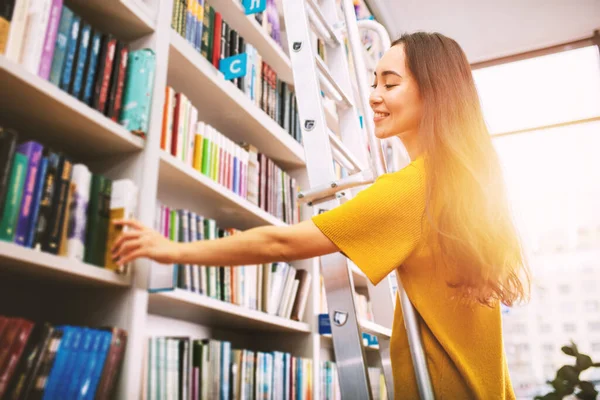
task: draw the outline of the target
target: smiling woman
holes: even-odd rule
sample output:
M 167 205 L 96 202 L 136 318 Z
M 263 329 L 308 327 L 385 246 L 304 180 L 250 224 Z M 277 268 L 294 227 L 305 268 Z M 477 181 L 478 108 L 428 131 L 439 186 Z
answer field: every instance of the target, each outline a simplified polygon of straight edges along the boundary
M 135 221 L 117 221 L 132 228 L 116 242 L 113 253 L 121 264 L 140 257 L 148 257 L 163 263 L 210 265 L 240 265 L 309 258 L 340 251 L 353 261 L 375 285 L 397 268 L 407 294 L 422 321 L 421 334 L 436 398 L 514 399 L 514 395 L 508 374 L 502 343 L 500 303 L 510 305 L 526 296 L 526 270 L 519 243 L 508 209 L 499 163 L 484 122 L 469 65 L 461 49 L 455 41 L 440 34 L 415 33 L 399 38 L 378 63 L 370 103 L 375 113 L 376 137 L 400 137 L 413 161 L 401 171 L 379 177 L 375 183 L 344 204 L 301 223 L 287 227 L 259 227 L 223 239 L 176 244 Z M 404 398 L 419 398 L 401 308 L 396 306 L 390 349 L 395 389 Z

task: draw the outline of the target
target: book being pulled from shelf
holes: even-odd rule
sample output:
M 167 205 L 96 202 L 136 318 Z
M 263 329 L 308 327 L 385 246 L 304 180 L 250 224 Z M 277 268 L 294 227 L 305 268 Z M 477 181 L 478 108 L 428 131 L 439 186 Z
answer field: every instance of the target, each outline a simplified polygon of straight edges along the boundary
M 297 269 L 286 263 L 239 266 L 219 266 L 175 265 L 171 276 L 172 288 L 176 287 L 223 301 L 297 321 L 302 321 L 310 290 L 311 275 L 308 271 Z M 173 241 L 184 242 L 203 240 L 211 240 L 241 233 L 234 229 L 223 229 L 217 226 L 216 221 L 202 216 L 188 210 L 174 209 L 158 203 L 155 218 L 155 229 Z M 158 265 L 155 268 L 166 268 Z
M 0 399 L 26 399 L 30 398 L 57 399 L 75 398 L 88 399 L 108 399 L 112 397 L 117 380 L 127 344 L 127 332 L 115 327 L 95 328 L 67 325 L 53 325 L 49 323 L 35 323 L 27 319 L 0 315 Z
M 331 361 L 325 361 L 321 363 L 319 371 L 321 400 L 341 400 L 341 394 L 336 363 Z M 385 387 L 384 375 L 380 369 L 375 367 L 369 367 L 368 371 L 372 395 L 373 400 L 387 400 L 387 393 Z
M 150 106 L 152 95 L 156 62 L 154 52 L 150 49 L 131 50 L 125 42 L 108 33 L 102 32 L 74 12 L 60 0 L 5 0 L 3 10 L 12 10 L 11 15 L 4 16 L 8 22 L 8 28 L 0 30 L 0 54 L 4 54 L 8 59 L 23 66 L 27 71 L 49 81 L 67 93 L 110 118 L 138 136 L 145 137 L 148 131 Z
M 247 57 L 247 72 L 245 76 L 233 79 L 232 83 L 252 100 L 259 107 L 273 119 L 297 141 L 301 143 L 301 134 L 296 97 L 292 87 L 278 78 L 276 73 L 267 63 L 263 62 L 261 56 L 256 49 L 227 24 L 220 13 L 211 6 L 207 0 L 174 0 L 173 5 L 173 15 L 171 26 L 182 37 L 218 70 L 221 59 L 245 53 Z M 262 24 L 266 32 L 280 44 L 278 12 L 274 1 L 269 0 L 267 4 L 267 10 L 261 14 Z M 267 17 L 263 18 L 264 13 Z
M 205 400 L 216 399 L 238 400 L 279 399 L 312 399 L 312 360 L 293 356 L 289 353 L 279 352 L 265 352 L 233 348 L 231 342 L 212 339 L 193 339 L 189 337 L 150 337 L 145 352 L 145 364 L 146 372 L 144 380 L 145 399 L 149 400 L 173 398 L 188 398 Z
M 71 157 L 34 141 L 22 141 L 17 131 L 0 127 L 0 240 L 12 242 L 24 247 L 71 258 L 79 261 L 117 271 L 118 269 L 110 259 L 110 245 L 115 236 L 112 229 L 109 237 L 110 219 L 123 216 L 131 217 L 135 212 L 137 201 L 137 189 L 133 181 L 126 179 L 112 181 L 102 175 L 92 173 L 86 165 L 72 162 Z

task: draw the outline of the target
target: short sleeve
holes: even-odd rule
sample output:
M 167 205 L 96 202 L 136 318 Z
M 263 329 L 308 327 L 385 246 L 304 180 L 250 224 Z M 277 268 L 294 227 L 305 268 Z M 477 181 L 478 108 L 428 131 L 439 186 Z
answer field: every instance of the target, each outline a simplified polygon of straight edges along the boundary
M 420 240 L 422 218 L 425 206 L 425 181 L 423 167 L 415 161 L 399 171 L 381 176 L 372 185 L 358 193 L 354 198 L 333 209 L 314 216 L 311 221 L 349 258 L 363 271 L 373 284 L 377 284 L 392 271 L 400 266 L 416 247 Z

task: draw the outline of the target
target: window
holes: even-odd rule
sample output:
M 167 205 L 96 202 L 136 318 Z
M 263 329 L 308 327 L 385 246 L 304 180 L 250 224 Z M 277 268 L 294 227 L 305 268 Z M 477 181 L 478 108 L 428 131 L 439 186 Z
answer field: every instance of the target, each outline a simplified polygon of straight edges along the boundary
M 565 295 L 570 293 L 570 286 L 567 284 L 563 284 L 558 287 L 559 293 Z
M 600 302 L 595 300 L 586 300 L 584 304 L 584 310 L 590 312 L 600 311 Z
M 542 348 L 543 348 L 544 353 L 550 353 L 554 352 L 554 345 L 552 344 L 547 344 L 549 343 L 545 344 L 544 344 Z
M 569 333 L 575 332 L 576 330 L 576 325 L 573 323 L 565 323 L 563 326 L 563 328 L 564 332 Z
M 596 342 L 591 344 L 591 351 L 594 352 L 600 352 L 600 342 Z
M 543 333 L 550 333 L 552 332 L 552 328 L 551 324 L 546 324 L 548 323 L 540 325 L 540 332 Z

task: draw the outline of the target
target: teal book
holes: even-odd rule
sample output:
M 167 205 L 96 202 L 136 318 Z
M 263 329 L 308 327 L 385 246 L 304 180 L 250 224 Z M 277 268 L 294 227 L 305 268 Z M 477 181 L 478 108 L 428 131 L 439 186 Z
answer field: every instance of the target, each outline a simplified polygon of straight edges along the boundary
M 0 224 L 0 240 L 12 242 L 14 239 L 17 221 L 19 216 L 22 197 L 28 166 L 28 157 L 21 153 L 16 152 L 14 158 L 11 170 L 6 199 L 2 217 Z
M 51 82 L 55 85 L 59 86 L 60 81 L 66 56 L 67 45 L 73 17 L 73 13 L 67 6 L 63 6 L 55 47 L 51 68 L 49 80 Z

